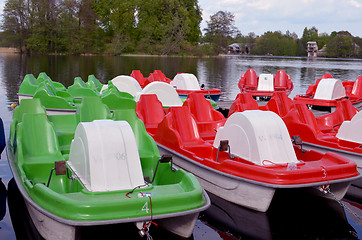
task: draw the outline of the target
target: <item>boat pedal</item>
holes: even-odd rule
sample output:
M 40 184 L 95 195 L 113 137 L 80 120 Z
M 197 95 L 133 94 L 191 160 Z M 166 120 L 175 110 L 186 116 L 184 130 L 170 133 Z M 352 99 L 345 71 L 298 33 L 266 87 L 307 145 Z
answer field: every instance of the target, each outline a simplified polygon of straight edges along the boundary
M 149 179 L 149 177 L 146 177 L 145 180 L 149 183 L 153 183 L 153 182 L 155 178 L 156 174 L 159 164 L 160 163 L 169 163 L 170 161 L 171 165 L 171 171 L 175 172 L 175 169 L 173 167 L 172 157 L 171 155 L 163 154 L 159 160 L 158 160 L 154 173 L 152 180 Z
M 230 154 L 230 149 L 229 140 L 221 140 L 218 148 L 217 153 L 216 162 L 218 162 L 219 152 L 222 151 L 228 151 L 229 155 L 230 158 L 233 159 L 234 159 L 234 155 L 233 157 L 231 153 Z
M 296 145 L 301 147 L 301 151 L 304 153 L 307 151 L 303 149 L 303 142 L 299 135 L 295 135 L 293 136 L 292 137 L 292 143 Z
M 49 187 L 49 186 L 53 172 L 54 170 L 56 175 L 67 175 L 68 179 L 73 180 L 74 180 L 74 177 L 71 177 L 69 174 L 69 169 L 66 165 L 66 161 L 62 160 L 64 161 L 55 161 L 55 167 L 51 169 L 49 178 L 46 186 Z

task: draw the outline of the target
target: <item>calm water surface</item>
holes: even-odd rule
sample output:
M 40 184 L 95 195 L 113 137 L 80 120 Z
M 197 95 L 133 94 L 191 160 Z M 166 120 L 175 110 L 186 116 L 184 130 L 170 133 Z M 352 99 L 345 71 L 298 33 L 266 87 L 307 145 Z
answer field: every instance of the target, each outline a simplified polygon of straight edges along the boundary
M 295 87 L 290 97 L 304 93 L 309 85 L 313 83 L 325 73 L 329 73 L 336 78 L 343 81 L 354 80 L 362 73 L 362 60 L 328 59 L 318 59 L 280 57 L 228 56 L 213 58 L 168 57 L 100 56 L 32 56 L 10 55 L 0 55 L 0 115 L 4 122 L 6 135 L 8 139 L 12 112 L 10 108 L 10 103 L 17 103 L 17 91 L 24 76 L 29 73 L 33 73 L 36 77 L 40 72 L 46 72 L 53 80 L 61 82 L 67 86 L 72 85 L 74 77 L 81 76 L 85 81 L 88 75 L 93 74 L 104 83 L 121 74 L 128 75 L 135 69 L 140 69 L 146 78 L 155 69 L 162 70 L 165 75 L 171 79 L 179 72 L 193 73 L 198 77 L 200 84 L 205 84 L 206 88 L 220 88 L 222 92 L 221 101 L 233 100 L 239 92 L 237 84 L 241 74 L 250 68 L 254 69 L 258 75 L 262 73 L 270 73 L 274 74 L 280 69 L 285 70 L 291 77 Z M 276 196 L 268 213 L 258 213 L 223 201 L 211 195 L 214 204 L 207 212 L 203 213 L 194 230 L 193 239 L 362 239 L 361 205 L 344 201 L 349 210 L 345 211 L 337 202 L 302 196 L 297 193 L 286 193 L 282 192 Z M 6 194 L 4 187 L 8 188 L 8 183 L 12 177 L 5 152 L 1 155 L 0 166 L 0 232 L 0 239 L 16 239 L 5 198 Z M 153 233 L 154 239 L 172 239 L 176 237 L 157 231 Z M 96 239 L 99 232 L 111 232 L 110 229 L 88 230 L 93 234 L 87 237 Z M 21 212 L 16 214 L 12 206 L 12 216 L 23 216 Z M 131 238 L 138 238 L 136 232 Z

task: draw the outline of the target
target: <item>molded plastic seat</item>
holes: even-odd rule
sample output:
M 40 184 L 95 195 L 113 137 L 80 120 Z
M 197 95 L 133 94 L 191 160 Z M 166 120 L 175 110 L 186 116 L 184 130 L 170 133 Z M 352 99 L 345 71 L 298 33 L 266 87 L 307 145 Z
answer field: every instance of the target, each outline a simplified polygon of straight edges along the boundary
M 27 113 L 42 113 L 46 114 L 46 110 L 45 109 L 41 104 L 40 99 L 23 99 L 20 104 L 20 105 L 15 108 L 13 115 L 13 119 L 11 123 L 10 132 L 10 143 L 14 144 L 14 139 L 15 133 L 17 126 L 18 123 L 22 122 L 23 118 L 23 115 Z
M 79 118 L 79 122 L 91 122 L 95 120 L 106 119 L 111 119 L 111 114 L 109 109 L 106 105 L 102 103 L 101 99 L 98 97 L 84 97 L 81 104 L 78 106 L 77 111 L 77 115 Z
M 162 120 L 165 116 L 165 113 L 161 102 L 160 102 L 155 94 L 149 94 L 145 95 L 142 95 L 139 101 L 137 102 L 136 107 L 136 111 L 139 118 L 143 121 L 146 128 L 149 132 L 154 133 L 155 133 L 156 130 L 158 125 Z
M 96 92 L 100 92 L 103 86 L 103 84 L 93 75 L 89 75 L 88 78 L 88 80 L 86 84 L 88 85 L 88 87 L 92 89 L 98 91 Z
M 275 90 L 284 90 L 288 89 L 288 77 L 290 80 L 290 76 L 288 76 L 284 70 L 278 70 L 274 77 L 274 86 Z
M 181 138 L 182 143 L 184 147 L 195 145 L 203 144 L 204 142 L 200 136 L 196 122 L 194 118 L 190 112 L 187 107 L 174 107 L 170 109 L 170 116 L 172 119 L 171 124 L 172 122 L 172 127 L 178 132 Z
M 77 109 L 71 100 L 74 99 L 66 92 L 59 92 L 59 96 L 51 90 L 45 82 L 41 83 L 33 98 L 36 99 L 40 99 L 41 103 L 45 108 L 50 109 Z
M 256 88 L 258 84 L 258 78 L 256 74 L 255 70 L 251 69 L 249 69 L 243 74 L 242 75 L 240 81 L 239 79 L 239 84 L 238 84 L 240 89 L 242 89 L 244 87 L 250 89 L 256 89 Z
M 212 140 L 215 136 L 216 132 L 219 127 L 223 126 L 226 120 L 224 116 L 219 112 L 213 109 L 212 105 L 209 101 L 205 99 L 204 95 L 201 93 L 190 93 L 187 98 L 183 105 L 189 108 L 189 110 L 195 118 L 201 137 L 205 140 Z
M 109 88 L 102 92 L 102 102 L 107 105 L 110 110 L 122 109 L 130 107 L 129 106 L 129 105 L 134 108 L 136 103 L 133 99 L 133 97 L 129 94 L 124 92 L 120 92 L 115 88 Z
M 351 90 L 351 95 L 354 97 L 358 97 L 358 98 L 362 97 L 362 76 L 359 76 L 355 81 L 353 85 L 352 92 Z
M 24 113 L 22 123 L 18 127 L 17 141 L 19 141 L 17 150 L 18 154 L 23 155 L 19 158 L 19 162 L 23 161 L 24 164 L 47 163 L 52 163 L 63 159 L 63 156 L 61 154 L 57 137 L 53 127 L 48 120 L 46 113 Z
M 314 115 L 308 108 L 305 104 L 294 104 L 294 107 L 297 112 L 298 116 L 298 120 L 302 123 L 309 125 L 314 131 L 317 134 L 321 132 L 318 126 L 316 119 Z
M 142 88 L 145 86 L 145 79 L 143 75 L 140 70 L 134 70 L 132 71 L 130 76 L 136 79 Z
M 171 81 L 170 79 L 166 78 L 166 77 L 161 70 L 154 70 L 154 72 L 150 74 L 146 81 L 145 80 L 145 85 L 147 85 L 151 83 L 156 81 L 168 83 L 168 85 Z
M 319 129 L 323 131 L 324 132 L 334 132 L 338 130 L 339 126 L 342 122 L 351 120 L 356 113 L 358 113 L 358 109 L 356 109 L 348 99 L 342 99 L 337 101 L 337 103 L 335 111 L 329 114 L 324 115 L 316 118 Z
M 68 91 L 73 97 L 77 98 L 81 98 L 87 96 L 97 96 L 98 94 L 85 83 L 80 77 L 76 77 L 75 79 L 74 77 L 74 84 L 68 87 Z
M 289 98 L 285 92 L 275 92 L 272 97 L 267 104 L 266 107 L 267 110 L 272 111 L 277 114 L 281 117 L 285 116 L 290 110 L 293 104 L 293 103 L 292 99 Z
M 245 93 L 240 93 L 238 94 L 230 108 L 228 116 L 230 116 L 235 112 L 241 112 L 247 110 L 257 110 L 259 109 L 258 104 L 252 96 L 252 94 L 251 93 L 247 93 L 243 92 Z
M 19 88 L 19 94 L 23 94 L 34 95 L 35 92 L 40 83 L 34 76 L 33 74 L 26 74 Z

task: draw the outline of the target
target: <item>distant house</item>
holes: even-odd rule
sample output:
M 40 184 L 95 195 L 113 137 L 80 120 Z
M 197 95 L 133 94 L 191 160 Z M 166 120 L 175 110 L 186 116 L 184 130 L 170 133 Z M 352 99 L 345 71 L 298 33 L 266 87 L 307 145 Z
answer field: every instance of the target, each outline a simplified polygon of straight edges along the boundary
M 313 41 L 308 41 L 307 44 L 307 49 L 308 57 L 317 57 L 318 47 L 317 42 Z
M 240 44 L 236 43 L 232 43 L 234 44 L 230 44 L 227 49 L 227 53 L 230 54 L 240 54 L 242 52 L 241 49 Z

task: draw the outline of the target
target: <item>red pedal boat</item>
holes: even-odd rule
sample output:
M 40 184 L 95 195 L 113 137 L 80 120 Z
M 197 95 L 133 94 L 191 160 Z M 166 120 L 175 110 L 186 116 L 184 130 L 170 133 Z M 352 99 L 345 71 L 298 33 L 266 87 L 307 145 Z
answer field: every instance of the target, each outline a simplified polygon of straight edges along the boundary
M 305 95 L 298 95 L 294 98 L 294 102 L 297 103 L 305 104 L 309 106 L 315 106 L 336 107 L 338 99 L 347 98 L 354 104 L 362 103 L 362 76 L 360 76 L 354 81 L 346 81 L 342 82 L 341 80 L 335 79 L 329 74 L 324 74 L 321 78 L 317 80 L 315 84 L 309 86 L 307 90 Z
M 226 119 L 212 108 L 210 103 L 201 94 L 191 93 L 182 107 L 171 107 L 167 114 L 163 111 L 162 105 L 157 99 L 155 95 L 142 95 L 136 106 L 138 116 L 144 121 L 147 130 L 157 142 L 160 152 L 172 154 L 176 165 L 194 174 L 206 190 L 226 200 L 248 208 L 263 212 L 267 211 L 277 189 L 298 189 L 305 190 L 324 197 L 341 199 L 346 192 L 351 182 L 360 176 L 353 161 L 333 153 L 324 154 L 314 151 L 306 151 L 298 146 L 293 145 L 284 122 L 278 115 L 270 111 L 252 111 L 236 112 Z
M 194 74 L 186 73 L 179 73 L 175 76 L 173 80 L 169 79 L 163 74 L 161 70 L 154 70 L 154 72 L 150 74 L 148 78 L 145 78 L 142 73 L 138 70 L 132 70 L 131 76 L 137 80 L 142 88 L 148 85 L 149 83 L 157 81 L 165 82 L 170 84 L 174 87 L 181 98 L 185 98 L 191 93 L 202 93 L 206 97 L 211 99 L 214 101 L 218 101 L 221 94 L 221 90 L 214 88 L 210 89 L 206 89 L 202 86 L 200 87 L 198 80 Z
M 265 98 L 268 99 L 272 96 L 274 92 L 278 91 L 282 91 L 289 95 L 293 89 L 294 86 L 289 75 L 288 76 L 284 70 L 280 70 L 276 73 L 274 78 L 272 74 L 262 74 L 257 76 L 255 71 L 253 69 L 249 69 L 244 73 L 243 73 L 239 81 L 238 86 L 241 92 L 247 92 L 251 93 L 253 97 Z

